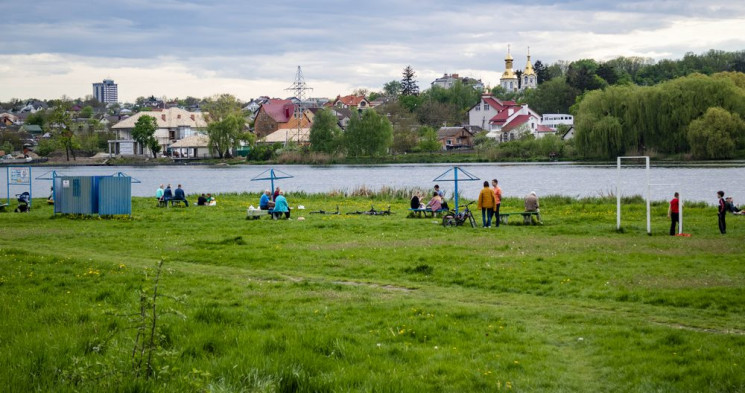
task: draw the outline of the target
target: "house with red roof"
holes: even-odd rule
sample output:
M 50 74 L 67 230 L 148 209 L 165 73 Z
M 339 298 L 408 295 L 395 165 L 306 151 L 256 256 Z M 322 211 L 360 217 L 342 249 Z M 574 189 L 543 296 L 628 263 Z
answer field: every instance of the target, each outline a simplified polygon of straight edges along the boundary
M 469 109 L 469 124 L 481 127 L 488 132 L 486 136 L 502 142 L 518 139 L 521 134 L 526 133 L 530 133 L 539 138 L 554 131 L 541 123 L 541 116 L 536 112 L 529 108 L 527 104 L 519 104 L 513 101 L 502 101 L 488 94 L 483 94 L 479 103 Z
M 261 105 L 256 115 L 254 123 L 254 132 L 258 138 L 264 137 L 280 129 L 298 128 L 298 122 L 300 128 L 310 128 L 312 121 L 312 114 L 308 113 L 307 110 L 303 110 L 302 115 L 299 119 L 294 115 L 298 106 L 290 100 L 270 99 Z
M 365 110 L 371 108 L 370 102 L 363 96 L 348 95 L 343 97 L 338 95 L 333 104 L 334 107 L 343 108 L 353 110 Z

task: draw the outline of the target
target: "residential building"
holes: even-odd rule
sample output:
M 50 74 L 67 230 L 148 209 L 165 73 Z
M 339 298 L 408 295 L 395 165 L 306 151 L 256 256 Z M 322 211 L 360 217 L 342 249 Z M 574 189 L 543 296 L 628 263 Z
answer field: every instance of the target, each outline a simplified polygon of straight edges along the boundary
M 464 149 L 473 148 L 473 140 L 474 134 L 469 126 L 461 126 L 459 127 L 441 127 L 437 132 L 438 141 L 442 144 L 443 150 Z
M 104 79 L 102 83 L 93 83 L 93 94 L 96 99 L 100 102 L 107 103 L 118 103 L 118 85 L 114 83 L 114 81 L 110 79 Z
M 285 144 L 291 142 L 301 145 L 308 145 L 310 141 L 310 128 L 289 128 L 285 129 L 279 129 L 259 140 L 260 143 L 265 143 L 270 144 L 277 143 L 281 143 Z
M 483 90 L 485 86 L 482 81 L 473 78 L 465 77 L 460 77 L 459 74 L 449 74 L 445 73 L 443 77 L 435 79 L 431 84 L 432 87 L 436 86 L 447 89 L 451 88 L 455 83 L 456 81 L 460 80 L 464 85 L 468 85 L 472 86 L 475 90 Z
M 261 105 L 255 117 L 254 124 L 254 132 L 258 138 L 262 138 L 280 129 L 298 128 L 310 128 L 312 121 L 312 113 L 307 110 L 296 111 L 299 107 L 290 100 L 271 99 Z M 299 112 L 299 117 L 295 114 Z
M 112 127 L 112 131 L 116 131 L 116 140 L 109 140 L 109 153 L 115 155 L 140 155 L 147 154 L 146 150 L 132 139 L 132 131 L 139 118 L 146 115 L 156 118 L 157 127 L 155 135 L 162 152 L 167 152 L 171 144 L 177 141 L 206 131 L 207 125 L 202 112 L 190 112 L 176 107 L 162 110 L 140 112 L 120 121 Z
M 333 105 L 335 107 L 348 109 L 353 110 L 365 110 L 371 108 L 370 102 L 363 96 L 348 95 L 343 97 L 339 96 L 334 100 Z
M 183 159 L 206 158 L 210 158 L 214 157 L 212 151 L 209 147 L 209 136 L 202 134 L 195 134 L 182 139 L 170 145 L 171 156 L 175 158 Z
M 569 114 L 543 114 L 541 123 L 543 124 L 555 130 L 556 130 L 559 125 L 573 126 L 573 116 Z
M 487 136 L 501 142 L 513 140 L 519 138 L 520 134 L 528 132 L 539 138 L 549 133 L 555 132 L 548 127 L 541 124 L 541 116 L 526 105 L 528 104 L 518 104 L 512 101 L 502 101 L 488 94 L 484 94 L 479 102 L 469 110 L 469 123 L 487 130 Z

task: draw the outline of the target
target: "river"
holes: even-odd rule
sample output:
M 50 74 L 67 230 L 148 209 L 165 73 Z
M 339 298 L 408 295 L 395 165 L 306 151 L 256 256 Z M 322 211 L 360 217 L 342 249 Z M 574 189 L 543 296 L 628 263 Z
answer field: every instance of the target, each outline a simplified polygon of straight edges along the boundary
M 355 166 L 342 165 L 324 166 L 295 165 L 253 166 L 246 165 L 230 166 L 171 165 L 167 166 L 122 166 L 114 167 L 98 166 L 32 167 L 32 185 L 34 198 L 48 194 L 52 181 L 37 179 L 55 170 L 58 175 L 78 176 L 109 175 L 122 172 L 140 181 L 132 184 L 132 196 L 152 196 L 160 183 L 170 184 L 174 187 L 180 183 L 188 194 L 200 193 L 259 192 L 270 187 L 269 181 L 250 181 L 264 171 L 273 168 L 293 176 L 292 178 L 277 180 L 276 184 L 287 192 L 300 191 L 311 193 L 322 193 L 336 190 L 349 191 L 363 186 L 375 190 L 385 187 L 400 188 L 418 187 L 432 189 L 435 178 L 452 168 L 454 164 L 395 164 Z M 607 195 L 614 193 L 617 179 L 616 165 L 591 165 L 567 163 L 481 163 L 457 165 L 482 180 L 459 182 L 459 190 L 464 197 L 476 198 L 484 180 L 498 179 L 504 195 L 521 197 L 534 190 L 539 196 L 554 194 L 578 197 Z M 737 204 L 745 201 L 745 178 L 742 173 L 745 165 L 722 167 L 656 166 L 654 162 L 650 171 L 651 195 L 653 200 L 669 200 L 674 191 L 679 191 L 685 200 L 716 203 L 716 190 L 723 190 L 729 195 L 733 195 Z M 621 195 L 644 195 L 646 180 L 645 169 L 638 167 L 621 169 Z M 448 197 L 452 197 L 454 186 L 453 181 L 439 181 L 440 187 L 446 191 Z M 8 171 L 0 167 L 0 180 L 5 194 Z M 11 186 L 11 195 L 25 191 L 24 186 Z

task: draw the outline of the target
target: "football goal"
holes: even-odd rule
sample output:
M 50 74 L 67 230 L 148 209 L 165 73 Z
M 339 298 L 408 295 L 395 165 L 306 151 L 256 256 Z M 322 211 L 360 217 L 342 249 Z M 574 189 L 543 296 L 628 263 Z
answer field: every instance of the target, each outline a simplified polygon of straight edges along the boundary
M 650 207 L 651 187 L 656 186 L 672 187 L 677 185 L 673 184 L 652 184 L 650 176 L 650 160 L 649 156 L 617 156 L 617 178 L 616 187 L 617 209 L 617 230 L 621 230 L 621 223 L 622 213 L 621 207 L 622 191 L 621 186 L 622 182 L 621 171 L 623 160 L 644 160 L 646 183 L 645 193 L 646 209 L 646 223 L 647 233 L 651 236 L 651 212 Z M 679 216 L 678 233 L 683 234 L 683 201 L 682 196 L 679 196 Z

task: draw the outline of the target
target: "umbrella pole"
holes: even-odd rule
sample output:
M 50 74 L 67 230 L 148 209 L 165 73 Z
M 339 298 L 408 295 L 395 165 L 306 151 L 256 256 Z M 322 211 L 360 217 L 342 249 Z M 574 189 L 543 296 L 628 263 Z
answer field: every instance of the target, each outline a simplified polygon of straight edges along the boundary
M 454 173 L 455 193 L 454 199 L 455 201 L 455 209 L 456 215 L 459 211 L 458 198 L 458 167 L 454 167 Z

